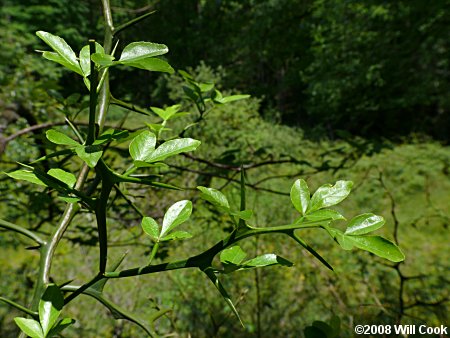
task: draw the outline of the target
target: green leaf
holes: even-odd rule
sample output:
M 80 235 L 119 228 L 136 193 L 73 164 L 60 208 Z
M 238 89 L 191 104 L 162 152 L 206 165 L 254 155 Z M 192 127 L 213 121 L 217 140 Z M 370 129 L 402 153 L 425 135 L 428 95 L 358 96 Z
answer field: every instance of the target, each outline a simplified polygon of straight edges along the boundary
M 334 210 L 328 209 L 320 209 L 322 210 L 317 210 L 304 216 L 304 219 L 311 221 L 316 221 L 328 219 L 335 220 L 345 220 L 345 217 L 338 212 Z
M 80 63 L 82 71 L 83 71 L 84 77 L 88 77 L 90 74 L 90 47 L 91 46 L 87 45 L 81 49 L 79 56 L 80 54 Z M 104 48 L 99 44 L 100 43 L 95 42 L 95 53 L 105 54 Z
M 62 200 L 67 203 L 76 203 L 81 200 L 80 199 L 80 198 L 68 196 L 59 195 L 58 198 Z
M 54 325 L 55 324 L 64 305 L 64 300 L 63 295 L 60 289 L 54 284 L 49 284 L 46 289 L 41 298 L 38 309 L 40 321 L 44 335 L 47 336 L 47 334 Z
M 146 162 L 153 162 L 162 161 L 169 157 L 185 152 L 194 151 L 201 143 L 200 141 L 189 138 L 180 138 L 168 141 L 159 146 L 156 150 L 147 157 L 145 159 Z
M 253 268 L 269 266 L 274 265 L 280 265 L 289 267 L 293 266 L 293 263 L 281 257 L 274 254 L 266 254 L 262 255 L 247 261 L 242 264 L 243 268 Z
M 215 84 L 213 83 L 199 83 L 198 86 L 199 87 L 201 92 L 206 92 L 210 91 L 214 88 Z
M 306 182 L 302 179 L 297 179 L 291 189 L 290 193 L 290 197 L 293 204 L 296 209 L 303 215 L 306 213 L 310 199 L 310 194 L 309 189 Z
M 126 130 L 122 130 L 108 129 L 99 136 L 97 138 L 93 143 L 94 145 L 98 145 L 106 143 L 114 140 L 118 140 L 125 139 L 129 136 L 129 132 Z
M 64 318 L 60 320 L 59 321 L 50 331 L 49 330 L 48 337 L 54 337 L 56 336 L 66 328 L 76 322 L 74 321 L 76 320 L 69 318 Z
M 350 181 L 337 181 L 334 186 L 327 184 L 322 186 L 315 192 L 310 201 L 308 209 L 308 212 L 310 212 L 327 207 L 335 205 L 339 203 L 346 198 L 349 194 L 354 183 Z
M 90 168 L 94 168 L 101 157 L 103 152 L 101 147 L 99 145 L 95 145 L 85 146 L 82 145 L 77 147 L 76 146 L 75 150 L 77 154 Z
M 113 65 L 114 56 L 102 53 L 93 53 L 91 57 L 92 61 L 101 66 L 108 67 Z
M 192 202 L 187 200 L 183 200 L 178 202 L 177 202 L 170 207 L 167 211 L 164 216 L 162 227 L 160 235 L 161 238 L 166 236 L 170 231 L 182 223 L 188 220 L 192 212 Z
M 345 232 L 346 235 L 362 235 L 376 230 L 380 228 L 384 225 L 385 221 L 383 217 L 371 213 L 367 213 L 355 217 L 348 223 L 347 228 Z
M 131 142 L 129 146 L 129 151 L 132 158 L 136 161 L 146 161 L 147 158 L 151 156 L 151 155 L 155 150 L 156 142 L 156 138 L 155 134 L 147 130 L 145 130 L 135 137 Z
M 149 42 L 133 42 L 126 46 L 123 50 L 119 61 L 123 63 L 134 62 L 143 59 L 155 56 L 162 55 L 168 52 L 168 47 L 162 44 L 158 44 Z
M 44 338 L 44 335 L 42 329 L 40 325 L 36 320 L 24 318 L 22 317 L 18 317 L 14 318 L 15 322 L 22 331 L 27 335 L 32 338 Z
M 9 177 L 20 180 L 24 180 L 29 182 L 43 186 L 47 186 L 46 184 L 35 175 L 33 171 L 23 170 L 18 170 L 16 171 L 5 174 L 9 176 Z
M 184 231 L 175 231 L 160 239 L 160 241 L 164 241 L 175 240 L 191 238 L 192 236 L 192 234 L 188 232 Z
M 65 40 L 59 37 L 47 32 L 39 31 L 35 34 L 40 38 L 56 52 L 64 59 L 66 63 L 70 64 L 72 70 L 77 69 L 76 73 L 82 74 L 82 70 L 74 52 L 71 47 L 67 44 Z
M 202 192 L 200 196 L 200 197 L 218 207 L 228 210 L 230 209 L 228 200 L 224 194 L 217 190 L 216 189 L 199 186 L 196 188 Z
M 57 131 L 53 129 L 49 129 L 51 130 L 46 131 L 46 136 L 49 141 L 56 144 L 62 145 L 75 146 L 79 146 L 80 144 L 65 134 L 61 132 Z
M 231 247 L 230 247 L 223 250 L 220 254 L 220 261 L 225 265 L 229 264 L 238 265 L 244 260 L 247 255 L 241 248 L 240 246 L 236 245 Z
M 178 112 L 181 107 L 181 105 L 177 104 L 178 105 L 173 105 L 163 109 L 156 107 L 150 107 L 150 109 L 162 119 L 164 120 L 168 120 L 174 115 Z
M 145 233 L 150 236 L 154 241 L 158 240 L 159 236 L 159 226 L 158 224 L 153 218 L 149 217 L 144 217 L 141 222 L 141 226 Z
M 161 72 L 165 72 L 170 74 L 174 74 L 174 70 L 170 65 L 170 64 L 165 61 L 161 59 L 155 58 L 144 58 L 146 59 L 142 59 L 135 61 L 131 61 L 119 62 L 119 63 L 136 68 L 137 68 L 149 71 Z
M 244 95 L 235 95 L 224 97 L 219 98 L 217 95 L 213 101 L 221 104 L 231 103 L 230 102 L 246 99 L 247 99 L 251 96 L 246 94 Z
M 238 217 L 238 218 L 246 221 L 250 220 L 253 215 L 253 211 L 251 210 L 244 210 L 242 211 L 236 211 L 238 212 L 230 211 L 229 213 L 234 216 Z
M 378 256 L 389 260 L 393 262 L 399 262 L 404 260 L 405 258 L 404 254 L 401 251 L 395 244 L 388 240 L 380 236 L 346 236 L 346 239 L 350 242 L 355 246 L 359 248 L 373 253 Z
M 45 59 L 58 63 L 62 65 L 70 70 L 75 72 L 83 76 L 83 73 L 80 67 L 73 64 L 69 62 L 65 59 L 59 54 L 54 52 L 45 51 L 42 55 Z
M 49 175 L 63 182 L 69 186 L 71 188 L 73 188 L 75 184 L 77 179 L 76 178 L 72 173 L 70 173 L 58 168 L 54 168 L 56 169 L 50 169 L 48 172 Z

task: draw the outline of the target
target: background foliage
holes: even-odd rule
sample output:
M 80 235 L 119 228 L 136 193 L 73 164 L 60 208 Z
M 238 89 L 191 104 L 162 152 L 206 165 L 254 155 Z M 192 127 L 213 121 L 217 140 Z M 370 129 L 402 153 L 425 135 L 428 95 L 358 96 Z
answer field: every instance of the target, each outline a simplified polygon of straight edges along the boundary
M 314 189 L 322 182 L 346 178 L 357 183 L 353 199 L 341 206 L 350 217 L 367 208 L 387 218 L 384 235 L 398 241 L 408 259 L 398 267 L 380 261 L 369 265 L 368 253 L 348 254 L 316 232 L 307 237 L 337 270 L 332 274 L 292 245 L 259 240 L 244 247 L 249 253 L 275 250 L 296 263 L 296 269 L 271 268 L 263 271 L 242 272 L 226 282 L 236 296 L 246 327 L 244 332 L 223 303 L 215 298 L 201 275 L 179 272 L 119 281 L 106 289 L 112 299 L 145 318 L 156 308 L 173 309 L 158 322 L 158 333 L 199 336 L 241 337 L 288 336 L 302 331 L 315 320 L 330 321 L 333 315 L 339 316 L 344 336 L 350 336 L 355 323 L 448 324 L 448 272 L 449 174 L 450 152 L 448 146 L 449 109 L 448 28 L 449 1 L 333 1 L 310 0 L 230 1 L 170 0 L 160 1 L 112 0 L 116 23 L 156 9 L 158 13 L 121 35 L 121 47 L 132 41 L 144 40 L 164 43 L 171 48 L 167 58 L 175 68 L 187 69 L 202 81 L 215 81 L 219 88 L 230 88 L 230 93 L 252 93 L 252 99 L 221 107 L 209 114 L 201 129 L 193 130 L 191 136 L 201 138 L 204 144 L 194 156 L 172 163 L 173 182 L 186 188 L 182 193 L 148 196 L 141 190 L 128 190 L 129 198 L 146 203 L 143 212 L 165 211 L 175 198 L 192 199 L 198 212 L 185 228 L 209 245 L 216 241 L 205 230 L 219 227 L 225 220 L 207 205 L 196 200 L 195 185 L 219 187 L 229 196 L 238 196 L 237 172 L 229 168 L 248 164 L 249 202 L 258 211 L 258 223 L 267 224 L 294 219 L 287 194 L 295 178 L 304 177 Z M 78 114 L 83 122 L 87 93 L 75 76 L 42 59 L 34 50 L 44 48 L 33 33 L 39 29 L 63 36 L 70 45 L 82 48 L 87 37 L 101 39 L 101 9 L 99 1 L 1 1 L 0 30 L 4 47 L 0 50 L 0 129 L 1 171 L 14 170 L 16 161 L 26 162 L 51 148 L 40 130 L 9 138 L 23 128 L 42 123 L 64 123 L 64 116 Z M 65 204 L 51 193 L 24 183 L 12 182 L 4 175 L 0 176 L 0 217 L 48 233 Z M 113 94 L 147 107 L 170 105 L 182 98 L 179 76 L 129 70 L 112 78 Z M 2 251 L 0 289 L 22 304 L 29 300 L 37 258 L 33 252 L 22 250 L 25 240 L 0 231 Z M 91 299 L 80 299 L 69 315 L 79 319 L 66 336 L 108 336 L 135 337 L 141 333 L 137 327 L 113 319 Z M 81 213 L 74 221 L 68 240 L 59 248 L 56 268 L 71 266 L 70 257 L 77 253 L 77 268 L 83 266 L 83 276 L 74 267 L 73 278 L 84 280 L 94 272 L 96 257 L 89 216 Z M 114 245 L 112 255 L 118 257 L 126 250 L 134 251 L 123 264 L 130 267 L 138 264 L 132 258 L 148 252 L 150 243 L 139 230 L 140 217 L 128 212 L 124 205 L 115 209 L 110 220 Z M 151 121 L 114 106 L 110 112 L 116 123 L 123 121 L 129 129 Z M 17 330 L 11 319 L 18 314 L 0 305 L 0 331 L 4 337 L 16 336 Z M 167 251 L 161 251 L 157 259 L 200 250 L 195 241 L 185 241 Z M 122 166 L 121 147 L 112 160 Z M 98 309 L 96 317 L 82 310 L 86 308 Z M 179 171 L 184 167 L 185 177 L 180 182 Z M 183 121 L 170 127 L 177 131 Z

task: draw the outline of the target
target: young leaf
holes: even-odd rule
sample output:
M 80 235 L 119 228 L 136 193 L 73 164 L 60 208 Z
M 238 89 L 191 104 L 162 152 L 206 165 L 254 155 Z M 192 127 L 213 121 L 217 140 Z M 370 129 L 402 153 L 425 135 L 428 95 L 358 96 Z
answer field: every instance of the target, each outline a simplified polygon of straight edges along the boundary
M 309 213 L 303 217 L 307 220 L 312 221 L 316 221 L 328 219 L 335 220 L 345 220 L 345 217 L 338 212 L 334 210 L 328 209 L 320 209 L 322 210 L 317 210 L 311 213 Z
M 14 320 L 20 329 L 28 336 L 32 338 L 44 338 L 44 334 L 40 325 L 36 320 L 24 318 L 22 317 L 15 317 Z
M 113 65 L 113 63 L 114 57 L 110 55 L 102 53 L 93 53 L 91 57 L 92 61 L 101 66 L 105 66 L 108 67 Z
M 303 215 L 306 213 L 310 199 L 310 194 L 309 189 L 306 182 L 302 179 L 297 179 L 291 189 L 290 193 L 290 197 L 293 204 L 296 209 Z
M 73 188 L 75 184 L 77 179 L 76 178 L 73 174 L 57 168 L 53 168 L 55 169 L 50 169 L 48 172 L 49 175 L 63 182 L 69 186 L 71 188 Z
M 60 289 L 54 284 L 49 284 L 43 294 L 39 303 L 39 309 L 38 309 L 40 321 L 45 338 L 46 337 L 51 328 L 54 326 L 64 305 L 64 300 L 63 295 Z
M 85 78 L 89 76 L 90 74 L 90 49 L 88 44 L 81 49 L 79 56 L 80 56 L 80 65 L 83 72 Z M 100 43 L 95 42 L 95 53 L 105 54 L 104 48 L 99 44 Z
M 96 145 L 86 146 L 81 145 L 77 147 L 76 146 L 75 150 L 77 154 L 90 168 L 94 168 L 101 157 L 103 153 L 102 149 L 100 146 Z
M 235 101 L 246 99 L 250 97 L 251 96 L 246 94 L 244 95 L 235 95 L 219 98 L 217 95 L 213 101 L 221 104 L 224 104 L 229 103 Z
M 165 72 L 170 74 L 174 74 L 174 70 L 170 65 L 170 64 L 163 60 L 156 58 L 144 58 L 146 59 L 142 59 L 135 61 L 118 62 L 125 65 L 149 71 L 161 72 Z
M 62 65 L 70 70 L 75 72 L 83 76 L 83 73 L 80 67 L 73 64 L 69 62 L 65 59 L 59 54 L 54 52 L 45 51 L 42 55 L 45 59 L 58 63 Z
M 136 161 L 144 161 L 155 151 L 156 141 L 156 136 L 151 131 L 145 130 L 135 137 L 131 142 L 129 146 L 129 151 L 132 158 Z
M 383 217 L 375 215 L 371 213 L 367 213 L 355 217 L 348 223 L 347 228 L 345 232 L 346 235 L 362 235 L 376 230 L 380 228 L 384 225 L 385 221 L 384 221 Z
M 69 318 L 64 318 L 60 320 L 59 321 L 50 331 L 49 330 L 48 337 L 54 337 L 56 336 L 62 331 L 66 328 L 76 322 L 74 321 L 76 320 Z
M 246 221 L 250 220 L 253 214 L 253 211 L 251 210 L 243 210 L 241 211 L 236 211 L 238 212 L 230 211 L 229 213 L 234 216 L 235 216 L 240 219 Z
M 20 180 L 24 180 L 29 182 L 43 186 L 48 186 L 34 174 L 34 172 L 26 170 L 18 170 L 16 171 L 5 174 L 9 176 L 9 177 Z
M 167 211 L 164 216 L 163 223 L 160 235 L 161 238 L 166 236 L 170 231 L 179 225 L 187 220 L 190 216 L 192 212 L 192 202 L 187 200 L 184 200 L 177 202 L 170 207 Z
M 200 141 L 189 138 L 181 138 L 179 139 L 169 140 L 158 147 L 155 151 L 145 158 L 145 162 L 153 162 L 162 161 L 169 157 L 185 152 L 189 152 L 195 150 L 201 143 Z
M 228 200 L 224 194 L 217 190 L 216 189 L 199 186 L 196 188 L 202 192 L 200 196 L 202 198 L 208 201 L 214 205 L 225 209 L 225 210 L 229 210 L 230 209 Z
M 323 208 L 335 205 L 339 203 L 346 198 L 349 194 L 354 183 L 350 181 L 337 181 L 334 186 L 327 184 L 320 187 L 313 195 L 310 201 L 308 208 L 308 212 L 310 212 Z
M 46 131 L 46 136 L 49 141 L 56 144 L 62 145 L 75 146 L 79 146 L 80 144 L 65 134 L 61 132 L 57 131 L 53 129 L 49 129 L 51 130 Z
M 192 236 L 193 235 L 188 232 L 184 231 L 175 231 L 160 239 L 160 241 L 164 241 L 175 240 L 191 238 Z
M 230 247 L 223 250 L 220 254 L 220 261 L 225 265 L 229 264 L 238 265 L 244 260 L 247 255 L 238 245 L 237 245 Z
M 156 107 L 150 107 L 150 109 L 162 119 L 165 120 L 169 120 L 172 116 L 178 112 L 181 107 L 181 105 L 177 104 L 163 109 Z
M 134 62 L 143 59 L 155 56 L 162 55 L 168 52 L 168 47 L 162 44 L 158 44 L 149 42 L 133 42 L 126 46 L 123 50 L 119 61 L 123 63 Z
M 39 37 L 56 52 L 69 64 L 71 65 L 71 68 L 78 69 L 77 73 L 82 74 L 81 68 L 76 56 L 71 47 L 67 44 L 65 40 L 59 37 L 47 32 L 39 31 L 35 33 Z
M 281 257 L 274 254 L 266 254 L 262 255 L 247 261 L 242 264 L 243 268 L 253 268 L 269 266 L 274 265 L 280 265 L 289 267 L 293 266 L 293 263 Z
M 152 239 L 156 241 L 159 237 L 159 226 L 155 220 L 153 218 L 149 217 L 144 217 L 141 222 L 141 226 L 145 233 L 151 237 Z

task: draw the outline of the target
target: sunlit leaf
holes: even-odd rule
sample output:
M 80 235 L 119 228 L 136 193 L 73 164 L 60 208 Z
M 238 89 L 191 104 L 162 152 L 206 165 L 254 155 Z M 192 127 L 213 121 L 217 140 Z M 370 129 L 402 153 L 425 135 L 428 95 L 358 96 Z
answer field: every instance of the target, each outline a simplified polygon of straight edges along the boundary
M 169 157 L 185 152 L 189 152 L 195 150 L 201 143 L 200 141 L 189 138 L 180 138 L 178 139 L 170 140 L 164 143 L 158 147 L 155 151 L 145 158 L 145 162 L 153 162 L 162 161 Z
M 223 208 L 227 210 L 229 210 L 229 203 L 225 195 L 218 190 L 211 188 L 204 187 L 200 186 L 196 188 L 202 192 L 200 196 L 203 199 L 208 201 L 214 205 Z
M 49 141 L 56 144 L 62 145 L 75 146 L 79 146 L 80 144 L 65 134 L 61 132 L 57 131 L 53 129 L 49 129 L 51 130 L 46 131 L 46 136 Z
M 69 62 L 63 57 L 59 54 L 54 52 L 45 51 L 42 55 L 45 59 L 58 63 L 62 65 L 70 70 L 75 72 L 82 76 L 84 75 L 80 67 L 73 64 Z
M 160 241 L 164 241 L 177 240 L 191 238 L 192 236 L 192 234 L 188 232 L 184 231 L 175 231 L 160 239 Z
M 59 320 L 57 324 L 49 331 L 48 336 L 49 337 L 54 337 L 56 336 L 66 328 L 71 325 L 75 323 L 75 320 L 70 318 L 64 318 L 60 320 Z
M 328 209 L 320 209 L 322 210 L 317 210 L 306 215 L 304 217 L 305 220 L 314 221 L 318 221 L 327 219 L 336 220 L 345 220 L 345 217 L 338 212 L 334 210 Z
M 244 95 L 235 95 L 224 97 L 220 97 L 220 99 L 217 95 L 214 99 L 214 102 L 224 104 L 240 100 L 247 99 L 251 96 L 246 94 Z
M 371 213 L 367 213 L 355 217 L 348 222 L 347 228 L 345 232 L 346 235 L 362 235 L 376 230 L 380 228 L 384 225 L 385 221 L 383 217 Z
M 33 319 L 29 319 L 21 317 L 15 317 L 14 320 L 20 329 L 27 335 L 32 338 L 44 338 L 44 334 L 40 325 L 37 321 Z
M 45 337 L 56 322 L 62 309 L 64 305 L 64 300 L 63 295 L 60 289 L 54 284 L 49 284 L 43 294 L 39 303 L 38 309 L 41 326 Z
M 269 266 L 274 265 L 279 265 L 286 266 L 290 267 L 293 266 L 293 263 L 281 257 L 274 254 L 266 254 L 259 256 L 250 260 L 243 262 L 242 265 L 243 268 L 252 268 Z
M 92 61 L 98 65 L 108 67 L 113 65 L 113 63 L 114 57 L 111 55 L 99 53 L 93 53 L 91 57 Z
M 77 179 L 76 178 L 72 173 L 70 173 L 58 168 L 53 168 L 55 169 L 50 169 L 48 172 L 49 175 L 63 182 L 69 186 L 71 188 L 73 188 L 75 184 Z
M 165 72 L 170 74 L 174 74 L 174 69 L 171 67 L 169 63 L 163 60 L 156 58 L 144 58 L 146 59 L 142 59 L 134 61 L 118 62 L 125 65 L 149 71 L 161 72 Z
M 168 47 L 162 44 L 153 43 L 149 42 L 133 42 L 126 46 L 123 50 L 119 61 L 124 63 L 133 62 L 143 59 L 155 56 L 162 55 L 168 52 Z
M 170 231 L 179 225 L 188 220 L 192 212 L 192 202 L 187 200 L 184 200 L 177 202 L 170 207 L 164 215 L 162 227 L 160 235 L 161 238 L 166 236 Z
M 292 203 L 297 210 L 298 211 L 303 215 L 306 213 L 310 199 L 310 194 L 309 189 L 306 182 L 302 179 L 297 179 L 291 189 L 290 194 L 290 196 Z
M 153 240 L 157 240 L 159 237 L 159 226 L 158 224 L 153 218 L 149 217 L 144 217 L 141 222 L 141 226 L 145 233 L 149 235 Z
M 132 158 L 136 161 L 146 161 L 147 158 L 151 156 L 151 154 L 155 151 L 156 141 L 156 136 L 151 131 L 145 130 L 135 137 L 131 142 L 129 146 L 129 151 Z
M 247 255 L 241 248 L 240 246 L 236 245 L 231 247 L 230 247 L 223 250 L 220 254 L 220 261 L 224 264 L 229 264 L 238 265 L 244 260 Z
M 90 47 L 91 46 L 87 45 L 81 49 L 79 56 L 80 56 L 80 62 L 81 68 L 84 74 L 84 78 L 90 75 Z M 99 44 L 100 43 L 95 42 L 95 53 L 105 54 L 104 48 Z
M 388 240 L 380 236 L 346 236 L 347 239 L 355 246 L 359 248 L 373 253 L 378 256 L 389 260 L 395 262 L 399 262 L 404 260 L 405 258 L 404 254 L 401 251 L 395 244 Z
M 350 181 L 337 181 L 334 186 L 327 184 L 320 187 L 313 195 L 310 201 L 308 209 L 308 213 L 323 208 L 335 205 L 339 203 L 345 199 L 349 194 L 354 183 Z
M 101 157 L 103 152 L 101 147 L 97 145 L 85 146 L 82 145 L 75 148 L 75 150 L 77 154 L 90 168 L 94 168 L 97 164 Z
M 4 173 L 8 176 L 17 180 L 21 180 L 26 181 L 46 187 L 47 185 L 38 178 L 34 172 L 27 170 L 17 170 L 9 173 Z

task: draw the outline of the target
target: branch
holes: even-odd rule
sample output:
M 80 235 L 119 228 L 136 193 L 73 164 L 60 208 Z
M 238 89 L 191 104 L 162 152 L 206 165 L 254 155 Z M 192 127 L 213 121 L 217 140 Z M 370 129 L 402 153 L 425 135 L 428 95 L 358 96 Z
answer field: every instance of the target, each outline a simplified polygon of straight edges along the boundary
M 41 246 L 46 244 L 45 240 L 44 240 L 35 233 L 23 227 L 9 222 L 4 220 L 0 219 L 0 227 L 17 232 L 33 240 Z

